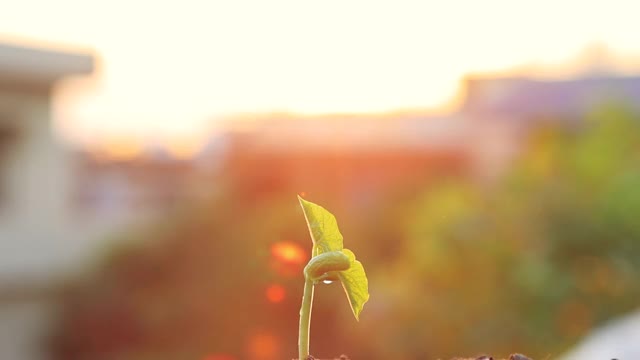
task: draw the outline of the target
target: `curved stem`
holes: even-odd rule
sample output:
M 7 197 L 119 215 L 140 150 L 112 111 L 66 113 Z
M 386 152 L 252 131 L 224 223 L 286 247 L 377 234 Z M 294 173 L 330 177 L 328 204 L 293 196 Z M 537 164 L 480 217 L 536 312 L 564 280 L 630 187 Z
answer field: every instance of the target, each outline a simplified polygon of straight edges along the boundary
M 305 277 L 305 283 L 300 313 L 299 334 L 298 344 L 299 350 L 299 360 L 306 360 L 309 355 L 309 346 L 310 324 L 314 287 L 314 281 Z

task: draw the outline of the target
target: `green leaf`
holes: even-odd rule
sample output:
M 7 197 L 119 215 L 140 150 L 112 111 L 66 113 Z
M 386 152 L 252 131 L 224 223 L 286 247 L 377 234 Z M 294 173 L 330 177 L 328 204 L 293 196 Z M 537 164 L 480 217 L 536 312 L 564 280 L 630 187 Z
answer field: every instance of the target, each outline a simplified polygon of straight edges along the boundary
M 312 256 L 316 256 L 323 253 L 333 251 L 339 251 L 343 249 L 343 238 L 339 230 L 336 219 L 329 211 L 318 205 L 305 200 L 298 196 L 298 198 L 304 213 L 313 243 Z
M 341 282 L 346 294 L 355 317 L 359 321 L 359 315 L 369 298 L 368 287 L 368 281 L 362 264 L 357 260 L 353 252 L 347 249 L 343 249 L 343 238 L 338 228 L 336 219 L 329 211 L 318 205 L 298 197 L 304 213 L 313 243 L 312 259 L 305 269 L 305 276 L 311 276 L 315 281 L 323 276 L 327 279 L 333 279 L 337 276 Z M 344 257 L 341 253 L 347 256 L 349 265 L 348 269 L 344 270 Z M 317 257 L 324 254 L 321 258 Z
M 362 310 L 364 305 L 369 300 L 368 285 L 368 281 L 362 264 L 356 260 L 355 254 L 351 251 L 347 249 L 343 249 L 342 252 L 349 257 L 351 265 L 349 269 L 337 272 L 349 301 L 351 308 L 356 319 L 359 320 L 359 315 Z

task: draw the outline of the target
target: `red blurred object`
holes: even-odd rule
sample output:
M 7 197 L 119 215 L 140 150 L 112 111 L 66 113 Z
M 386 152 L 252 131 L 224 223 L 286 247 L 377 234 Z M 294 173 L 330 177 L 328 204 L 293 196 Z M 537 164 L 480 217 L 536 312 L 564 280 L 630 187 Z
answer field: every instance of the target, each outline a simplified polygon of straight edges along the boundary
M 280 241 L 271 245 L 271 268 L 279 275 L 288 277 L 299 276 L 306 261 L 308 256 L 305 250 L 297 243 L 289 241 Z
M 283 301 L 285 299 L 286 295 L 286 291 L 284 287 L 280 285 L 276 284 L 274 284 L 269 286 L 266 290 L 265 294 L 268 300 L 272 303 L 279 303 Z
M 285 241 L 274 243 L 271 248 L 271 253 L 273 257 L 277 260 L 285 263 L 294 264 L 302 264 L 306 261 L 307 255 L 304 249 L 298 244 L 293 242 Z
M 280 346 L 278 338 L 267 332 L 265 333 L 259 333 L 252 336 L 248 339 L 247 346 L 247 352 L 250 359 L 261 360 L 274 360 L 280 357 Z

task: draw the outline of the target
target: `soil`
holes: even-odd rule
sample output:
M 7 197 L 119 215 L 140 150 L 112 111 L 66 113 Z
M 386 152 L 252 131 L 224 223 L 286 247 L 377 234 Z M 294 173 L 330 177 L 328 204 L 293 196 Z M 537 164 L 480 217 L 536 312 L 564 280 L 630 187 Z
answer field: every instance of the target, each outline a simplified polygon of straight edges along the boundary
M 499 360 L 487 355 L 483 355 L 475 358 L 454 358 L 450 360 Z M 511 354 L 507 360 L 534 360 L 522 354 L 521 354 Z
M 501 360 L 492 358 L 494 357 L 483 355 L 478 357 L 472 358 L 460 358 L 458 357 L 450 360 Z M 507 360 L 534 360 L 521 354 L 511 354 Z M 312 356 L 308 356 L 306 360 L 350 360 L 346 355 L 341 355 L 340 357 L 332 359 L 322 359 L 316 358 Z

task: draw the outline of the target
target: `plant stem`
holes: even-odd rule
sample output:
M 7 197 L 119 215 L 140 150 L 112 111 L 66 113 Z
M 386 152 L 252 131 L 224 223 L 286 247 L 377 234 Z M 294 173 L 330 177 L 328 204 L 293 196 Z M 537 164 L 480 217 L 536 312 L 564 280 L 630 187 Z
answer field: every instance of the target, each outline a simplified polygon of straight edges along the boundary
M 305 284 L 303 293 L 302 304 L 300 312 L 299 335 L 298 345 L 299 349 L 299 360 L 306 360 L 309 355 L 309 344 L 310 326 L 310 322 L 313 298 L 314 290 L 314 284 L 312 280 L 305 277 Z

